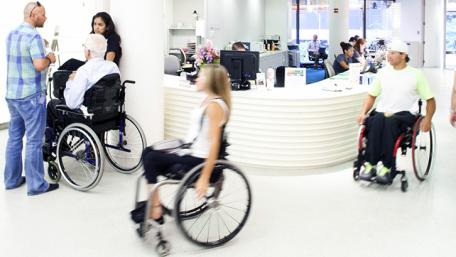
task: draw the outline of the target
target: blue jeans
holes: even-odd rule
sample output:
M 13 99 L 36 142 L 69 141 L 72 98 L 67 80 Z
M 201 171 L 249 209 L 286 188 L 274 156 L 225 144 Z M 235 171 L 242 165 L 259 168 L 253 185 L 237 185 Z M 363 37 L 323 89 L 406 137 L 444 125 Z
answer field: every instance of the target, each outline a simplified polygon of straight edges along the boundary
M 27 140 L 26 144 L 25 167 L 25 172 L 28 195 L 33 195 L 45 192 L 49 186 L 44 177 L 44 169 L 42 149 L 44 134 L 46 123 L 46 97 L 44 93 L 40 93 L 21 99 L 7 99 L 8 108 L 10 113 L 10 119 L 8 139 L 6 151 L 6 160 L 4 176 L 5 189 L 11 189 L 16 187 L 21 183 L 22 165 L 22 142 L 24 134 L 26 134 Z

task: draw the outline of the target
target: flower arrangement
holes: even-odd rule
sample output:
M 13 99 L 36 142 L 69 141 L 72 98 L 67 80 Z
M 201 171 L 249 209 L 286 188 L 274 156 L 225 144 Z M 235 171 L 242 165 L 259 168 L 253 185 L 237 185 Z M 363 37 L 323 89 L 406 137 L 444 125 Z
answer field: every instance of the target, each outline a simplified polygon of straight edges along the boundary
M 208 40 L 207 39 L 206 45 L 197 50 L 196 55 L 196 64 L 200 66 L 200 65 L 207 64 L 215 64 L 220 62 L 220 58 L 217 52 L 213 47 L 213 45 L 212 41 Z

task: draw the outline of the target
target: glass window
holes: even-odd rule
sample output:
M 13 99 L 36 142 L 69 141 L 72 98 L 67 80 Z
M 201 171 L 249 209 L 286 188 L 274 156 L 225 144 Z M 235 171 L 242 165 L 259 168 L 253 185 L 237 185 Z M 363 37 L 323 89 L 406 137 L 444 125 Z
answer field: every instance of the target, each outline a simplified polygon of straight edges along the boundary
M 445 51 L 445 62 L 447 68 L 456 68 L 456 0 L 447 0 L 446 20 Z

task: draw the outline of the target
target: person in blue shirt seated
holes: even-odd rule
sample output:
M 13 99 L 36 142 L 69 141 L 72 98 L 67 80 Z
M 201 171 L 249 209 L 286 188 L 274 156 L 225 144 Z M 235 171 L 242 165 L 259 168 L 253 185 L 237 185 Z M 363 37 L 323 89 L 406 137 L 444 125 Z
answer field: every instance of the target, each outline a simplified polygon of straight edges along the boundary
M 104 60 L 104 56 L 107 48 L 107 42 L 104 36 L 99 34 L 90 34 L 86 40 L 84 46 L 84 51 L 87 62 L 76 71 L 72 73 L 66 83 L 66 87 L 64 91 L 64 100 L 54 99 L 49 102 L 47 108 L 47 123 L 49 127 L 54 127 L 53 122 L 59 118 L 59 112 L 57 112 L 56 107 L 58 105 L 66 104 L 69 108 L 78 110 L 79 109 L 85 112 L 84 109 L 87 109 L 82 105 L 84 98 L 84 93 L 103 77 L 110 74 L 120 74 L 118 66 L 113 62 Z
M 348 43 L 342 42 L 341 41 L 340 45 L 343 51 L 343 53 L 336 57 L 333 66 L 335 73 L 338 74 L 347 71 L 349 68 L 349 63 L 353 63 L 352 58 L 354 54 L 354 49 L 352 45 Z

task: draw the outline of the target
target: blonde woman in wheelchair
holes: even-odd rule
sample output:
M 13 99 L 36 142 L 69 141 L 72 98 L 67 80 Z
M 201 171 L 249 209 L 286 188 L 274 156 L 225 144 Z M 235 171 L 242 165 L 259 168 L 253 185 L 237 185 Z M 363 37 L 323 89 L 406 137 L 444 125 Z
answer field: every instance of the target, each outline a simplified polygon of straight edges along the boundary
M 223 128 L 229 119 L 231 107 L 231 84 L 227 72 L 224 67 L 217 65 L 205 65 L 202 69 L 196 81 L 196 89 L 203 92 L 208 96 L 201 103 L 199 107 L 192 112 L 191 126 L 189 131 L 188 140 L 191 145 L 189 148 L 177 153 L 169 153 L 148 148 L 143 152 L 143 161 L 145 172 L 145 176 L 149 185 L 157 184 L 157 176 L 168 173 L 171 166 L 179 164 L 187 171 L 199 164 L 204 163 L 202 171 L 195 184 L 195 188 L 198 198 L 204 197 L 207 193 L 213 168 L 216 161 L 219 157 L 223 133 Z M 160 202 L 160 198 L 158 192 L 153 194 L 152 201 L 152 207 L 150 213 L 150 217 L 162 225 L 163 221 L 163 210 Z

